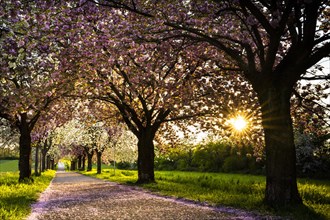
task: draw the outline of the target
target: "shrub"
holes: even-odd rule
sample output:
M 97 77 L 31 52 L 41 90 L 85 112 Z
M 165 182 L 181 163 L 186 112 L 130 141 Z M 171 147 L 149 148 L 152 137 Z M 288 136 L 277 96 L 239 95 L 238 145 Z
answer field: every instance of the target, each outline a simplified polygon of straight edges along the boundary
M 176 168 L 175 163 L 174 161 L 166 157 L 162 156 L 159 156 L 155 158 L 155 169 L 160 170 L 174 170 Z
M 121 161 L 117 163 L 116 164 L 117 168 L 120 169 L 136 169 L 136 163 L 126 162 L 128 161 Z
M 232 172 L 241 171 L 247 169 L 248 169 L 248 165 L 246 157 L 243 157 L 239 155 L 234 155 L 227 157 L 224 162 L 223 166 L 223 170 L 226 172 Z
M 318 140 L 314 135 L 310 134 L 300 133 L 296 131 L 295 134 L 296 156 L 297 164 L 297 171 L 298 175 L 303 177 L 306 176 L 311 177 L 326 178 L 330 177 L 329 171 L 330 167 L 330 161 L 329 157 L 330 153 L 330 147 L 325 144 L 327 143 Z
M 201 145 L 197 147 L 194 153 L 194 157 L 193 161 L 196 165 L 200 171 L 209 171 L 213 172 L 222 171 L 222 168 L 225 158 L 229 156 L 230 154 L 231 148 L 230 144 L 221 142 L 211 142 L 205 145 Z
M 175 148 L 171 148 L 164 154 L 158 155 L 155 159 L 155 170 L 169 170 L 192 171 L 215 172 L 222 172 L 241 171 L 260 174 L 262 171 L 262 163 L 257 163 L 256 159 L 253 155 L 253 146 L 248 146 L 236 147 L 227 142 L 218 141 L 220 142 L 210 142 L 206 144 L 202 144 L 195 147 L 194 149 L 190 146 L 179 146 Z

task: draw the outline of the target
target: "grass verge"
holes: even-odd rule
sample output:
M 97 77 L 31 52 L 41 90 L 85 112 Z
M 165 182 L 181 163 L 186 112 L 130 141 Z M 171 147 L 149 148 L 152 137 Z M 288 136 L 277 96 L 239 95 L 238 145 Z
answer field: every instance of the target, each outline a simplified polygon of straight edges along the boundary
M 288 217 L 291 219 L 330 219 L 330 181 L 326 181 L 303 179 L 298 180 L 299 191 L 304 201 L 304 205 L 297 207 L 286 207 L 279 210 L 271 209 L 263 204 L 263 200 L 265 188 L 265 177 L 261 176 L 238 174 L 210 173 L 191 172 L 169 171 L 155 171 L 156 183 L 142 185 L 142 187 L 158 193 L 159 194 L 172 196 L 180 198 L 184 198 L 216 205 L 229 206 L 262 213 L 268 215 L 278 215 Z M 81 172 L 84 174 L 98 178 L 125 184 L 134 184 L 137 180 L 137 171 L 121 170 L 116 170 L 116 176 L 113 169 L 103 169 L 102 174 L 97 174 L 94 169 L 90 172 Z
M 30 184 L 18 183 L 19 172 L 6 172 L 0 173 L 0 219 L 6 219 L 11 220 L 22 219 L 28 216 L 31 210 L 31 204 L 36 201 L 39 196 L 39 193 L 43 192 L 48 186 L 50 182 L 53 178 L 56 172 L 52 170 L 46 170 L 42 175 L 38 177 L 34 177 L 34 183 Z

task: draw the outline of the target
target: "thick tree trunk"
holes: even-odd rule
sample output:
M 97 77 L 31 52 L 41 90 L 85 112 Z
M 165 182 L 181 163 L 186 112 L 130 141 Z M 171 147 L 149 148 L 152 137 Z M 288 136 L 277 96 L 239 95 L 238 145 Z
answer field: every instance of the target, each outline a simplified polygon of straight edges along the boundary
M 21 120 L 19 128 L 20 129 L 19 150 L 20 153 L 19 158 L 19 172 L 20 170 L 19 178 L 19 182 L 22 182 L 28 180 L 32 180 L 31 175 L 31 137 L 30 132 L 27 121 L 27 117 L 26 113 L 21 115 Z
M 265 133 L 266 153 L 266 185 L 265 202 L 272 206 L 281 206 L 289 204 L 300 204 L 302 201 L 298 192 L 296 178 L 296 155 L 294 143 L 294 136 L 290 111 L 290 102 L 291 90 L 283 88 L 283 86 L 278 86 L 274 88 L 270 87 L 266 88 L 264 86 L 264 91 L 259 93 L 259 101 L 261 102 L 262 116 L 262 121 Z
M 100 151 L 96 150 L 97 160 L 97 174 L 101 174 L 101 168 L 102 160 L 101 162 L 102 151 Z
M 146 131 L 140 132 L 138 139 L 138 179 L 137 183 L 141 184 L 142 183 L 146 183 L 153 182 L 155 181 L 154 174 L 154 146 L 153 141 L 155 133 L 150 129 L 146 129 Z

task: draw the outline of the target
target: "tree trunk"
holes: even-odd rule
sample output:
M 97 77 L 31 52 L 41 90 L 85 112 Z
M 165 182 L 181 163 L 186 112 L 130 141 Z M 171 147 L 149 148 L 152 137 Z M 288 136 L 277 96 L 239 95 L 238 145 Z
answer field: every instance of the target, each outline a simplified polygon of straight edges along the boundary
M 42 155 L 41 164 L 42 162 L 41 168 L 42 172 L 44 172 L 46 168 L 46 157 L 48 151 L 49 151 L 51 144 L 51 140 L 49 144 L 46 140 L 45 143 L 43 145 L 41 149 Z M 49 166 L 48 167 L 49 169 Z
M 76 170 L 76 159 L 72 159 L 74 160 L 71 160 L 71 165 L 70 170 L 72 171 Z
M 39 162 L 39 146 L 36 146 L 35 157 L 35 175 L 38 176 L 39 176 L 39 170 L 38 172 Z
M 55 163 L 54 159 L 51 159 L 50 161 L 52 171 L 53 170 L 55 170 Z
M 102 151 L 100 151 L 96 150 L 97 160 L 97 174 L 101 174 L 101 164 L 102 160 L 101 162 Z
M 89 153 L 88 151 L 87 153 L 87 171 L 91 171 L 92 169 L 92 162 L 93 152 Z
M 138 179 L 137 183 L 139 184 L 146 183 L 155 182 L 154 173 L 154 146 L 153 141 L 155 133 L 151 129 L 147 129 L 144 131 L 140 132 L 138 139 Z
M 50 169 L 50 157 L 48 154 L 46 157 L 46 169 Z
M 28 181 L 32 180 L 31 175 L 31 136 L 27 121 L 27 117 L 26 113 L 22 114 L 21 115 L 21 120 L 19 128 L 20 132 L 19 147 L 20 156 L 19 154 L 19 172 L 20 170 L 19 178 L 19 182 L 22 182 L 28 180 Z
M 42 153 L 41 164 L 41 171 L 44 172 L 46 168 L 46 152 L 45 154 L 43 149 L 42 151 L 41 155 Z
M 39 173 L 41 176 L 42 170 L 42 150 L 40 150 L 39 157 Z
M 290 113 L 290 104 L 291 90 L 284 87 L 285 86 L 269 87 L 264 86 L 262 91 L 258 93 L 259 99 L 261 103 L 262 119 L 265 134 L 266 154 L 266 185 L 265 202 L 272 206 L 281 206 L 289 204 L 299 204 L 303 202 L 299 196 L 296 179 L 296 155 L 294 143 L 294 136 L 291 116 Z
M 78 170 L 82 169 L 81 168 L 82 160 L 82 156 L 80 156 L 82 155 L 78 156 Z
M 85 163 L 86 157 L 87 156 L 83 155 L 82 160 L 82 168 L 81 168 L 84 172 L 85 168 Z

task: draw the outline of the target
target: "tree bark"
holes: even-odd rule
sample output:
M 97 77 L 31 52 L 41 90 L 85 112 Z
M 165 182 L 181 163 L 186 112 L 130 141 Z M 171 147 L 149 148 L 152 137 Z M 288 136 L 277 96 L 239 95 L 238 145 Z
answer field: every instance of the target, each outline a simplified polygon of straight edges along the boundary
M 283 86 L 272 86 L 264 86 L 262 90 L 257 92 L 261 103 L 262 119 L 265 134 L 266 154 L 266 185 L 265 202 L 271 206 L 281 206 L 289 204 L 300 204 L 302 201 L 298 191 L 296 179 L 296 155 L 294 141 L 294 136 L 291 116 L 290 113 L 290 105 L 291 89 L 287 89 Z
M 20 170 L 19 178 L 19 182 L 23 182 L 27 180 L 32 180 L 31 175 L 31 136 L 29 127 L 27 121 L 27 114 L 25 114 L 27 113 L 21 114 L 21 119 L 19 127 L 20 132 L 19 147 L 19 153 L 20 151 L 19 160 L 19 172 Z
M 92 169 L 92 163 L 93 151 L 89 152 L 90 151 L 86 150 L 87 158 L 87 171 L 91 171 Z
M 46 168 L 46 152 L 45 154 L 43 149 L 41 152 L 42 159 L 41 157 L 41 171 L 44 172 Z
M 41 176 L 42 170 L 42 152 L 40 149 L 39 156 L 39 173 Z
M 78 157 L 78 170 L 82 169 L 81 168 L 82 162 L 82 157 L 80 154 Z
M 101 161 L 102 151 L 96 150 L 97 160 L 97 174 L 101 174 L 101 170 L 102 162 Z
M 48 154 L 46 157 L 46 169 L 50 169 L 50 157 Z
M 46 140 L 43 145 L 41 149 L 42 156 L 41 163 L 42 163 L 41 168 L 42 172 L 44 172 L 46 168 L 46 157 L 47 153 L 49 150 L 51 146 L 52 141 L 49 141 L 49 142 Z M 49 166 L 48 167 L 49 169 Z
M 76 161 L 77 163 L 76 159 L 72 159 L 74 160 L 71 160 L 71 165 L 70 170 L 72 171 L 76 170 Z
M 39 168 L 38 170 L 39 164 L 39 146 L 36 146 L 35 157 L 35 175 L 38 176 L 39 176 Z
M 154 146 L 153 141 L 155 133 L 152 129 L 145 129 L 144 131 L 140 132 L 140 134 L 138 137 L 138 179 L 137 183 L 140 184 L 146 183 L 155 182 L 154 173 Z
M 85 168 L 85 162 L 86 158 L 85 153 L 82 158 L 82 168 L 81 168 L 84 172 Z
M 51 169 L 54 170 L 55 170 L 55 162 L 53 158 L 50 160 L 51 165 Z

